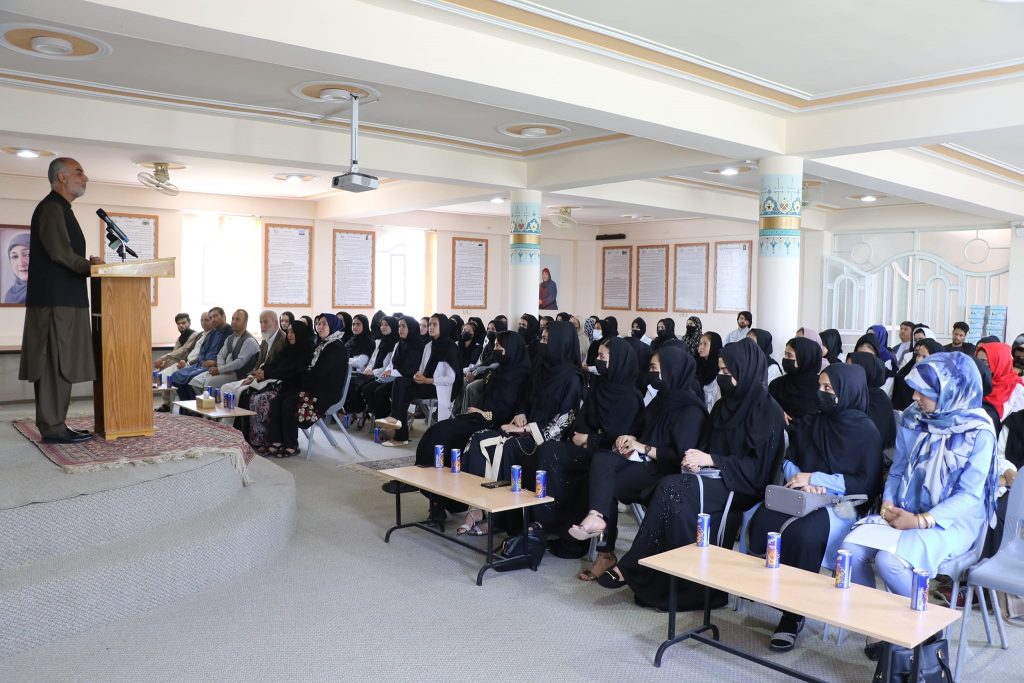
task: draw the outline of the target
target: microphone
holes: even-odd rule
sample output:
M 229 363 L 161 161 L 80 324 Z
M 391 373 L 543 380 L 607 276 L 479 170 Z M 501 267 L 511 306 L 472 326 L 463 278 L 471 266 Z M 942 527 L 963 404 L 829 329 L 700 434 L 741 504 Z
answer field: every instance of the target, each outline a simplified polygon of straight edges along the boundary
M 123 261 L 125 257 L 125 252 L 138 259 L 137 253 L 128 246 L 129 238 L 115 223 L 101 207 L 95 212 L 107 226 L 107 236 L 109 246 L 116 251 Z

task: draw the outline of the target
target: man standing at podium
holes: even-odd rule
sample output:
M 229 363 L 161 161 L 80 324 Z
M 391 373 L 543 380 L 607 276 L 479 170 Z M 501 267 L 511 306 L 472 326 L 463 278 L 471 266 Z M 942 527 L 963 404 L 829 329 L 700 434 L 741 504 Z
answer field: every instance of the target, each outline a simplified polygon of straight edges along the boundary
M 65 424 L 73 383 L 95 380 L 95 371 L 86 280 L 93 264 L 104 263 L 101 257 L 86 257 L 86 238 L 71 208 L 71 202 L 85 194 L 88 179 L 79 163 L 72 158 L 58 157 L 49 164 L 48 177 L 52 191 L 37 205 L 31 220 L 28 287 L 19 379 L 34 382 L 37 426 L 45 443 L 73 443 L 91 439 L 90 433 L 71 430 Z

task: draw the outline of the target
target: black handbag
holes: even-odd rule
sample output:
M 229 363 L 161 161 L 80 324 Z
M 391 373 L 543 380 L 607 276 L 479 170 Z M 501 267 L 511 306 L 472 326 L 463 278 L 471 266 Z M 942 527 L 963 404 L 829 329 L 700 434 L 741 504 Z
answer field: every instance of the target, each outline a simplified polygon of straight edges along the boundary
M 546 543 L 544 539 L 530 529 L 527 535 L 525 554 L 523 547 L 523 539 L 521 535 L 510 536 L 505 539 L 499 549 L 498 554 L 502 559 L 511 558 L 518 558 L 514 561 L 495 567 L 495 571 L 502 572 L 528 568 L 532 566 L 538 567 L 546 550 Z
M 910 679 L 914 649 L 898 647 L 891 644 L 886 644 L 880 656 L 872 682 L 877 683 L 951 683 L 953 679 L 949 663 L 949 652 L 947 640 L 939 637 L 922 645 L 922 657 L 917 682 Z

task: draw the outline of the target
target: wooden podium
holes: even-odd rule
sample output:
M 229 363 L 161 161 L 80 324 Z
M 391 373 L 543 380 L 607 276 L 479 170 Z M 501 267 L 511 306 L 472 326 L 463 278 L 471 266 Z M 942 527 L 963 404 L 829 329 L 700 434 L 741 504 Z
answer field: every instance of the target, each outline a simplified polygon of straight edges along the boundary
M 97 377 L 94 384 L 95 433 L 108 440 L 132 436 L 152 436 L 154 432 L 152 389 L 152 355 L 150 278 L 175 276 L 175 258 L 165 258 L 93 265 L 91 269 L 91 296 L 92 330 Z

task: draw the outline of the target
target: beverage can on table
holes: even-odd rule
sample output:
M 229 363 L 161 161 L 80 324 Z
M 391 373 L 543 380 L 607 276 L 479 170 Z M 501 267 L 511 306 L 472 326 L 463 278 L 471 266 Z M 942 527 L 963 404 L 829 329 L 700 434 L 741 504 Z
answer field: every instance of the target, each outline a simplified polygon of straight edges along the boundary
M 210 387 L 209 390 L 210 395 L 214 398 L 216 404 L 221 402 L 221 393 L 219 387 Z
M 438 444 L 434 446 L 434 468 L 444 468 L 444 452 L 445 448 L 444 445 Z
M 709 547 L 710 527 L 710 515 L 706 513 L 700 513 L 697 517 L 696 545 L 699 547 Z
M 375 444 L 381 444 L 381 429 L 378 427 L 373 427 L 373 438 Z
M 914 569 L 912 580 L 911 601 L 911 609 L 918 611 L 925 611 L 928 603 L 928 587 L 930 575 L 928 570 L 920 569 Z
M 156 370 L 152 370 L 152 383 L 155 385 L 160 383 L 160 371 Z
M 172 388 L 172 379 L 171 375 L 167 375 L 165 378 L 165 385 L 168 389 Z
M 781 544 L 781 533 L 777 532 L 770 532 L 767 534 L 766 557 L 766 562 L 765 566 L 768 568 L 779 568 L 780 564 Z
M 225 392 L 223 395 L 224 405 L 225 409 L 232 410 L 236 407 L 236 398 L 234 392 Z
M 461 450 L 452 448 L 451 451 L 451 472 L 456 474 L 461 472 Z
M 848 589 L 851 584 L 852 556 L 850 551 L 840 549 L 837 553 L 835 572 L 834 576 L 835 580 L 835 588 Z
M 537 497 L 544 497 L 547 495 L 546 470 L 537 470 L 536 475 L 536 484 L 535 491 Z
M 518 465 L 513 465 L 511 468 L 511 474 L 510 478 L 511 484 L 511 492 L 518 493 L 522 491 L 522 467 Z

